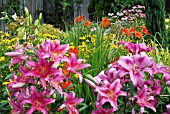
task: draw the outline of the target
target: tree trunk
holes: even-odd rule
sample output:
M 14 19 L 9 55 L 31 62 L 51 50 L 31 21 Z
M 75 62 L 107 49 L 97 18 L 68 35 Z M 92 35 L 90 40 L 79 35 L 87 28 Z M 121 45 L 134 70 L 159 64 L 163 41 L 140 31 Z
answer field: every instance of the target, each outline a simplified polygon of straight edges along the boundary
M 146 19 L 146 26 L 149 31 L 151 35 L 155 36 L 155 33 L 157 39 L 161 44 L 165 46 L 168 42 L 167 37 L 166 39 L 166 34 L 165 19 L 165 0 L 146 0 L 144 1 L 145 5 Z

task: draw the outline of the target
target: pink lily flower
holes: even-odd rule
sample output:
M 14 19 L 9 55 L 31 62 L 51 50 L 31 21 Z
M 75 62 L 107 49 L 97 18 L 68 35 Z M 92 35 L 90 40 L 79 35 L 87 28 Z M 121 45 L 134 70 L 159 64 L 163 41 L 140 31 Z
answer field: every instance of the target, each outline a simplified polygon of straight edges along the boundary
M 12 57 L 10 66 L 9 67 L 9 68 L 15 64 L 20 63 L 24 63 L 22 62 L 28 59 L 28 56 L 24 54 L 24 49 L 20 49 L 18 50 L 14 51 L 16 52 L 9 52 L 4 54 L 11 57 Z
M 77 59 L 76 55 L 73 53 L 71 53 L 71 57 L 70 58 L 66 58 L 62 61 L 64 61 L 68 62 L 68 66 L 67 70 L 69 70 L 74 73 L 78 74 L 80 82 L 81 83 L 82 83 L 83 77 L 81 73 L 76 71 L 79 70 L 92 66 L 89 64 L 83 64 L 83 59 Z
M 63 72 L 56 74 L 55 74 L 51 76 L 53 77 L 49 78 L 48 83 L 49 83 L 51 87 L 53 87 L 62 95 L 63 94 L 62 89 L 60 85 L 63 81 L 64 83 L 64 79 L 68 78 L 61 73 Z
M 20 87 L 20 91 L 18 88 L 18 90 L 14 90 L 10 95 L 10 103 L 13 108 L 12 112 L 10 113 L 15 114 L 22 114 L 25 112 L 24 103 L 23 105 L 23 100 L 29 97 L 30 97 L 30 95 L 27 88 L 26 89 L 24 88 L 21 89 Z M 13 95 L 17 98 L 16 101 L 14 101 L 13 96 Z
M 27 73 L 26 72 L 26 76 L 35 76 L 40 77 L 41 82 L 44 89 L 46 88 L 46 80 L 47 82 L 49 78 L 48 76 L 50 75 L 59 73 L 59 71 L 55 68 L 52 67 L 53 63 L 54 62 L 49 62 L 45 59 L 41 58 L 39 58 L 38 63 L 37 63 L 33 61 L 28 61 L 27 64 L 28 64 L 34 67 L 34 68 Z
M 102 106 L 98 103 L 96 103 L 96 106 L 97 110 L 93 110 L 92 113 L 93 114 L 112 114 L 114 112 L 113 109 L 114 108 L 108 109 L 102 108 Z
M 136 103 L 139 105 L 140 105 L 141 108 L 140 113 L 143 113 L 144 111 L 144 107 L 147 107 L 151 109 L 155 112 L 156 112 L 155 106 L 156 102 L 157 101 L 153 98 L 155 97 L 147 94 L 148 89 L 146 85 L 145 84 L 143 89 L 138 88 L 138 94 L 135 96 L 137 99 Z
M 56 99 L 50 98 L 45 98 L 45 95 L 47 91 L 45 90 L 41 93 L 37 92 L 35 87 L 33 86 L 31 86 L 31 94 L 30 98 L 24 99 L 23 101 L 24 105 L 27 103 L 31 104 L 31 105 L 30 109 L 25 113 L 27 114 L 31 114 L 36 110 L 40 111 L 44 114 L 48 114 L 47 110 L 46 109 L 46 105 L 50 104 L 56 101 L 54 100 Z
M 170 73 L 169 72 L 165 72 L 163 78 L 163 79 L 167 86 L 169 86 L 170 84 Z
M 167 106 L 166 104 L 167 112 L 162 113 L 165 114 L 170 114 L 170 104 L 168 104 Z
M 135 44 L 130 42 L 120 41 L 118 44 L 118 45 L 123 44 L 124 44 L 124 48 L 128 50 L 130 53 L 135 54 L 140 54 L 142 52 L 150 52 L 152 49 L 152 47 L 148 47 L 144 44 L 146 43 Z
M 137 55 L 129 56 L 121 56 L 119 60 L 118 61 L 119 65 L 121 65 L 124 69 L 124 74 L 128 74 L 130 75 L 130 79 L 131 79 L 134 86 L 136 87 L 140 86 L 138 87 L 142 87 L 144 82 L 144 71 L 148 71 L 144 69 L 148 66 L 149 62 L 153 59 L 145 55 L 135 54 Z
M 22 64 L 24 61 L 28 59 L 28 57 L 25 53 L 25 50 L 30 49 L 28 50 L 32 50 L 34 48 L 30 46 L 28 46 L 27 42 L 24 47 L 24 45 L 19 45 L 18 43 L 15 47 L 15 52 L 8 52 L 4 54 L 7 56 L 8 56 L 12 57 L 10 66 L 9 67 L 9 68 L 15 64 L 20 63 Z
M 59 108 L 59 109 L 63 109 L 65 107 L 68 109 L 69 113 L 70 114 L 79 114 L 79 112 L 77 108 L 76 109 L 76 105 L 84 101 L 84 99 L 82 98 L 75 98 L 75 94 L 76 93 L 72 92 L 69 94 L 65 93 L 66 100 Z
M 20 74 L 18 75 L 17 76 L 15 70 L 14 73 L 12 75 L 12 81 L 13 82 L 9 83 L 8 88 L 12 90 L 17 90 L 15 89 L 20 88 L 24 86 L 27 82 L 30 83 L 34 84 L 35 82 L 33 78 L 31 77 L 27 77 L 25 76 L 26 72 L 30 71 L 28 70 L 22 66 L 20 64 L 19 68 Z
M 41 44 L 39 50 L 36 51 L 39 57 L 45 58 L 50 57 L 54 60 L 54 66 L 58 66 L 60 61 L 64 58 L 64 56 L 69 48 L 69 45 L 68 44 L 62 45 L 60 45 L 60 41 L 58 40 L 55 41 L 55 44 L 54 42 L 50 40 L 46 40 L 46 41 L 42 46 Z
M 162 90 L 162 86 L 159 84 L 160 80 L 155 79 L 154 82 L 153 86 L 151 88 L 153 92 L 153 95 L 161 94 Z
M 121 91 L 122 86 L 120 82 L 120 79 L 116 79 L 112 84 L 108 84 L 104 87 L 98 87 L 98 93 L 102 96 L 102 100 L 100 101 L 100 105 L 102 105 L 107 102 L 110 102 L 111 106 L 112 104 L 113 110 L 114 111 L 118 110 L 117 101 L 117 97 L 120 96 L 126 96 L 126 93 L 123 91 Z

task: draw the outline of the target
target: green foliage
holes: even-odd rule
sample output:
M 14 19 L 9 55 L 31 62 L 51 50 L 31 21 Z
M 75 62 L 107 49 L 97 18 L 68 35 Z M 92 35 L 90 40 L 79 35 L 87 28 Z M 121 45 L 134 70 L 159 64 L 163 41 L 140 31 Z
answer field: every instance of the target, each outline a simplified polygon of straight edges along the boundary
M 161 44 L 164 45 L 168 43 L 168 41 L 166 37 L 165 19 L 165 0 L 145 0 L 145 5 L 146 21 L 146 26 L 148 29 L 151 35 L 155 36 L 156 33 L 156 37 Z
M 101 17 L 107 16 L 107 15 L 109 12 L 112 13 L 120 12 L 121 10 L 130 8 L 135 5 L 139 4 L 143 5 L 143 0 L 90 0 L 90 4 L 88 9 L 89 13 L 94 15 L 96 19 L 96 17 L 102 18 Z

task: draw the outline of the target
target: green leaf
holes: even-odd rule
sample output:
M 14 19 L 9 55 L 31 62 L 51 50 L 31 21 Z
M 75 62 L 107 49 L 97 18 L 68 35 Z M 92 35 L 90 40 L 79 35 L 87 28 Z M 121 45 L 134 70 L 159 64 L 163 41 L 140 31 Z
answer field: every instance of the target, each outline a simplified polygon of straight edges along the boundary
M 84 103 L 80 103 L 77 105 L 82 105 L 84 106 L 80 108 L 79 111 L 80 112 L 87 108 L 88 106 Z
M 3 65 L 0 67 L 0 69 L 7 67 L 5 66 L 9 66 L 10 63 L 7 63 Z
M 4 80 L 6 80 L 12 77 L 12 74 L 8 74 Z
M 170 87 L 167 87 L 168 92 L 170 95 Z
M 6 100 L 1 100 L 0 104 L 1 102 L 1 104 L 4 103 L 8 103 L 10 101 Z

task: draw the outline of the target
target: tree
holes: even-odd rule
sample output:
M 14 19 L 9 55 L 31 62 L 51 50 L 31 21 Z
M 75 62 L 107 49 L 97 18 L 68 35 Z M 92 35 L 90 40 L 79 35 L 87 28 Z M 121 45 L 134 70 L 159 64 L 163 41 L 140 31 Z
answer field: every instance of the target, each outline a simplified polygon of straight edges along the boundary
M 155 36 L 155 33 L 157 39 L 161 44 L 165 46 L 168 42 L 168 40 L 166 36 L 165 18 L 165 0 L 144 0 L 145 7 L 146 19 L 146 26 L 149 31 L 151 35 Z

